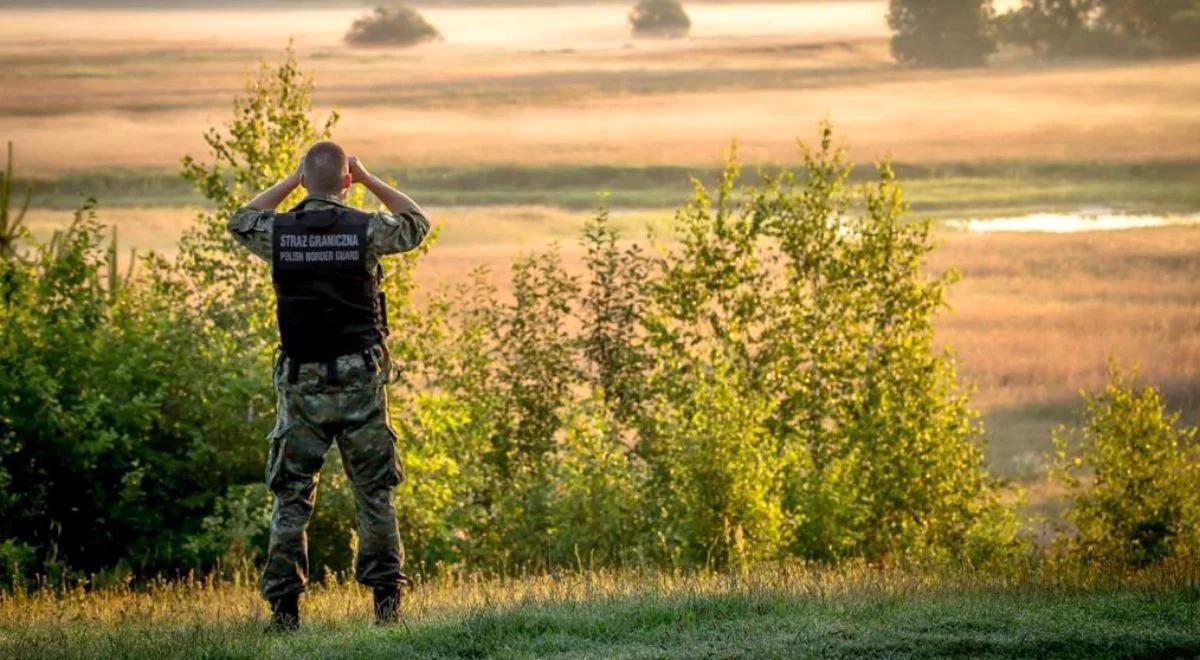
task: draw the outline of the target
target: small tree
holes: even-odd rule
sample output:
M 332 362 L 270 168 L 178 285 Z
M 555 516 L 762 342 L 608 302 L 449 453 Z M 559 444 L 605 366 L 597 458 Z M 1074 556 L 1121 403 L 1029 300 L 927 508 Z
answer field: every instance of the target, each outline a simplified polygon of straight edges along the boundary
M 991 34 L 992 7 L 990 0 L 891 0 L 887 21 L 894 32 L 891 42 L 892 53 L 900 63 L 921 66 L 960 67 L 978 66 L 985 63 L 987 56 L 995 51 L 995 42 Z
M 686 36 L 690 29 L 691 23 L 679 0 L 640 0 L 628 16 L 633 35 L 640 37 L 656 37 L 677 38 Z
M 385 7 L 380 5 L 374 12 L 355 21 L 345 36 L 345 42 L 355 46 L 396 46 L 405 47 L 440 38 L 440 33 L 414 9 L 406 6 Z
M 685 562 L 734 563 L 784 554 L 822 560 L 904 556 L 990 559 L 1017 547 L 1012 512 L 997 501 L 996 485 L 985 471 L 976 420 L 957 384 L 952 360 L 934 347 L 933 325 L 951 275 L 930 277 L 923 263 L 932 247 L 928 222 L 906 222 L 904 199 L 889 167 L 881 166 L 877 183 L 864 191 L 849 185 L 850 167 L 826 126 L 819 150 L 805 152 L 804 168 L 764 178 L 759 185 L 736 185 L 740 171 L 732 158 L 715 192 L 698 183 L 694 199 L 676 215 L 675 242 L 652 262 L 642 323 L 651 357 L 645 376 L 647 393 L 637 449 L 648 465 L 652 526 L 667 535 L 662 546 Z
M 586 249 L 584 260 L 591 278 L 580 304 L 583 332 L 580 341 L 585 364 L 585 374 L 591 385 L 601 390 L 605 399 L 615 408 L 617 421 L 624 423 L 631 419 L 643 393 L 642 376 L 648 357 L 642 344 L 638 324 L 644 303 L 644 287 L 648 273 L 647 259 L 636 243 L 622 249 L 618 244 L 618 233 L 612 225 L 607 208 L 602 208 L 584 227 L 583 244 Z
M 1179 414 L 1168 412 L 1159 392 L 1153 387 L 1136 388 L 1136 374 L 1127 375 L 1110 366 L 1109 381 L 1102 393 L 1086 396 L 1086 411 L 1080 428 L 1058 430 L 1054 437 L 1055 451 L 1053 475 L 1069 489 L 1071 506 L 1065 516 L 1077 530 L 1060 542 L 1060 548 L 1075 559 L 1141 566 L 1175 556 L 1196 557 L 1200 552 L 1200 456 L 1196 429 L 1179 426 Z
M 276 339 L 268 269 L 261 261 L 252 258 L 237 244 L 225 225 L 229 217 L 256 193 L 282 179 L 294 169 L 304 147 L 317 140 L 328 138 L 339 117 L 333 112 L 321 123 L 310 118 L 313 80 L 301 71 L 290 46 L 277 68 L 263 63 L 257 77 L 248 82 L 244 94 L 233 99 L 233 119 L 221 130 L 210 127 L 203 136 L 210 153 L 210 164 L 187 155 L 182 162 L 182 176 L 193 184 L 214 210 L 200 213 L 196 227 L 185 233 L 180 242 L 179 264 L 188 272 L 193 298 L 213 318 L 216 331 L 233 333 L 242 345 L 261 351 L 263 359 Z M 304 193 L 297 189 L 283 205 L 298 203 Z M 257 381 L 263 364 L 248 364 Z
M 12 189 L 13 159 L 13 146 L 10 141 L 7 146 L 7 159 L 4 172 L 0 176 L 0 261 L 6 261 L 15 257 L 17 241 L 27 235 L 27 230 L 22 224 L 30 204 L 32 191 L 27 186 L 18 210 L 13 215 L 11 204 L 13 200 Z

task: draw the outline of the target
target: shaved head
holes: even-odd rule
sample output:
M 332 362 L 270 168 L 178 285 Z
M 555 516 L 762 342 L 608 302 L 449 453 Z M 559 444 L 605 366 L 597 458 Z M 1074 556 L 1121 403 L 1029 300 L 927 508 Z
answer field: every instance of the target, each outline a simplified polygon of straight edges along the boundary
M 311 146 L 304 159 L 303 182 L 310 194 L 331 195 L 341 194 L 349 185 L 349 161 L 346 153 L 339 145 L 331 141 L 321 141 Z

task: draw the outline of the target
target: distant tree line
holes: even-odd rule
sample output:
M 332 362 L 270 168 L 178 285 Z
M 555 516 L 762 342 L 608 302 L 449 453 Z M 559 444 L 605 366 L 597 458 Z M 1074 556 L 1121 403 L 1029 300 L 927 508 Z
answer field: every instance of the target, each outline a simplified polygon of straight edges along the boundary
M 1020 8 L 995 16 L 992 0 L 890 0 L 888 22 L 894 32 L 891 43 L 893 53 L 900 63 L 924 66 L 981 66 L 1001 43 L 1027 47 L 1039 56 L 1094 55 L 1129 55 L 1166 53 L 1187 54 L 1200 52 L 1200 3 L 1196 0 L 1024 0 Z

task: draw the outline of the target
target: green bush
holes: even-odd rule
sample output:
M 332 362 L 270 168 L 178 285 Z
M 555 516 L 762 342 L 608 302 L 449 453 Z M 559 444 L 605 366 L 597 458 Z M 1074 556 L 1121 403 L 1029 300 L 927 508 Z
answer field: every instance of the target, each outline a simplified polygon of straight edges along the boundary
M 185 236 L 174 261 L 153 254 L 131 261 L 131 272 L 118 273 L 116 238 L 100 225 L 91 206 L 80 209 L 72 225 L 47 244 L 28 243 L 25 257 L 10 253 L 1 260 L 0 367 L 7 376 L 0 382 L 0 479 L 6 483 L 0 502 L 0 538 L 36 549 L 35 572 L 60 563 L 88 573 L 124 563 L 141 575 L 252 561 L 259 553 L 265 511 L 261 481 L 265 434 L 273 420 L 273 397 L 268 378 L 274 334 L 267 269 L 235 248 L 225 228 L 225 218 L 253 192 L 292 169 L 300 147 L 322 134 L 307 120 L 309 90 L 290 56 L 277 68 L 267 68 L 234 103 L 235 117 L 224 134 L 212 130 L 205 136 L 214 155 L 210 166 L 185 158 L 183 175 L 197 185 L 216 211 L 204 214 Z
M 603 211 L 584 230 L 586 286 L 566 274 L 554 251 L 516 261 L 512 274 L 513 303 L 500 303 L 484 278 L 435 296 L 415 332 L 426 340 L 405 369 L 413 379 L 399 390 L 410 480 L 398 498 L 410 547 L 428 571 L 440 566 L 506 571 L 584 562 L 588 566 L 642 558 L 669 565 L 725 567 L 791 555 L 812 559 L 961 558 L 982 562 L 1020 549 L 1014 513 L 997 502 L 995 486 L 983 470 L 976 423 L 957 387 L 950 359 L 933 348 L 933 316 L 942 305 L 947 277 L 928 279 L 921 268 L 930 246 L 927 223 L 904 223 L 900 190 L 885 167 L 875 188 L 863 196 L 846 184 L 849 170 L 827 132 L 802 169 L 741 187 L 732 162 L 715 194 L 698 186 L 694 200 L 676 216 L 675 243 L 658 246 L 655 258 L 620 240 Z
M 996 486 L 983 469 L 978 426 L 957 383 L 951 358 L 933 347 L 933 322 L 951 277 L 925 274 L 930 225 L 905 221 L 902 193 L 887 166 L 870 189 L 851 187 L 847 163 L 825 129 L 819 150 L 806 152 L 804 165 L 743 186 L 733 159 L 714 191 L 697 183 L 692 201 L 676 214 L 672 241 L 645 251 L 621 239 L 602 210 L 583 231 L 585 277 L 569 274 L 555 248 L 513 262 L 509 297 L 498 296 L 485 272 L 415 303 L 417 251 L 389 261 L 385 282 L 398 380 L 389 390 L 392 419 L 401 437 L 407 480 L 396 492 L 397 509 L 413 572 L 512 572 L 647 561 L 667 566 L 728 568 L 785 557 L 819 560 L 991 560 L 1020 550 L 1014 512 L 997 501 Z M 224 228 L 225 218 L 251 194 L 287 174 L 305 144 L 329 135 L 337 116 L 319 125 L 309 119 L 311 83 L 290 58 L 266 69 L 234 103 L 234 120 L 207 135 L 210 160 L 184 159 L 184 174 L 212 203 L 171 260 L 149 255 L 133 276 L 116 272 L 115 247 L 87 208 L 68 232 L 24 258 L 0 260 L 4 313 L 1 334 L 0 433 L 0 548 L 20 565 L 32 551 L 41 570 L 114 568 L 113 576 L 246 565 L 261 558 L 267 502 L 261 470 L 273 403 L 269 368 L 275 342 L 268 268 L 233 244 Z M 312 530 L 314 568 L 351 569 L 355 539 L 352 501 L 336 458 L 326 464 Z
M 677 38 L 686 36 L 690 29 L 691 22 L 679 0 L 639 0 L 628 16 L 633 35 L 640 37 L 658 37 Z
M 985 64 L 988 56 L 995 51 L 995 42 L 991 30 L 992 11 L 991 2 L 984 0 L 889 0 L 888 23 L 894 33 L 891 42 L 892 53 L 899 63 L 920 66 L 953 67 L 971 67 Z
M 756 393 L 752 384 L 740 381 L 737 369 L 713 365 L 712 373 L 690 373 L 657 394 L 641 429 L 639 451 L 650 472 L 645 498 L 648 505 L 647 520 L 651 534 L 649 554 L 667 565 L 724 568 L 784 556 L 785 515 L 783 477 L 788 458 L 778 455 L 779 438 L 773 437 L 767 427 L 776 402 Z
M 413 8 L 405 6 L 381 6 L 376 8 L 373 13 L 355 20 L 345 37 L 346 42 L 355 46 L 411 46 L 440 38 L 440 33 Z
M 1168 412 L 1159 391 L 1152 387 L 1136 388 L 1136 375 L 1125 375 L 1110 365 L 1109 383 L 1101 393 L 1086 396 L 1086 410 L 1080 427 L 1059 429 L 1055 435 L 1054 476 L 1068 488 L 1071 505 L 1065 518 L 1075 526 L 1074 532 L 1060 539 L 1059 549 L 1069 557 L 1080 561 L 1142 566 L 1173 558 L 1197 559 L 1200 549 L 1200 451 L 1196 429 L 1179 426 L 1179 414 Z
M 953 555 L 965 552 L 982 524 L 1012 517 L 996 503 L 994 486 L 983 471 L 976 423 L 963 395 L 958 393 L 951 361 L 933 348 L 933 318 L 942 305 L 949 276 L 926 278 L 921 265 L 931 247 L 928 223 L 904 223 L 902 195 L 888 168 L 881 168 L 878 183 L 864 194 L 846 184 L 850 170 L 826 129 L 819 152 L 806 152 L 803 169 L 765 178 L 759 186 L 736 187 L 738 172 L 732 163 L 714 196 L 699 186 L 694 201 L 677 215 L 679 247 L 657 261 L 644 323 L 654 353 L 650 387 L 661 409 L 682 405 L 680 419 L 691 419 L 692 390 L 705 380 L 718 379 L 748 401 L 727 442 L 759 447 L 757 462 L 771 466 L 770 473 L 743 472 L 739 478 L 768 480 L 760 496 L 779 500 L 754 504 L 762 531 L 773 529 L 773 510 L 781 511 L 781 546 L 788 554 L 817 559 L 880 558 L 935 550 Z M 701 442 L 685 433 L 679 442 Z
M 564 420 L 564 431 L 552 457 L 552 492 L 547 512 L 550 538 L 549 554 L 552 565 L 571 565 L 579 569 L 617 565 L 634 561 L 639 546 L 639 536 L 644 530 L 641 521 L 645 483 L 644 466 L 623 442 L 609 406 L 600 396 L 594 396 L 571 406 Z
M 0 472 L 8 483 L 0 503 L 0 537 L 37 547 L 40 559 L 56 559 L 82 570 L 96 570 L 125 560 L 141 572 L 199 566 L 206 559 L 191 552 L 187 542 L 213 508 L 217 495 L 259 473 L 257 453 L 244 441 L 248 410 L 267 407 L 259 387 L 236 377 L 243 354 L 209 326 L 209 320 L 188 302 L 163 261 L 150 257 L 141 262 L 146 272 L 135 280 L 115 273 L 116 254 L 90 207 L 83 208 L 69 228 L 48 245 L 34 247 L 30 261 L 9 260 L 0 265 L 6 283 L 0 328 L 0 367 L 6 375 L 0 387 Z

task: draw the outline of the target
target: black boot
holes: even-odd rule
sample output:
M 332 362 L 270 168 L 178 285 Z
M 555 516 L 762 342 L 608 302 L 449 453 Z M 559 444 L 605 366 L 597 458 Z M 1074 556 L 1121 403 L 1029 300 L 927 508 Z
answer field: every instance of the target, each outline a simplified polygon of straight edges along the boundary
M 298 603 L 300 594 L 293 594 L 270 602 L 272 617 L 271 622 L 267 628 L 268 632 L 291 632 L 299 629 L 300 625 L 299 608 Z
M 397 586 L 373 587 L 375 622 L 379 625 L 386 625 L 393 624 L 399 621 L 399 608 L 400 592 Z

